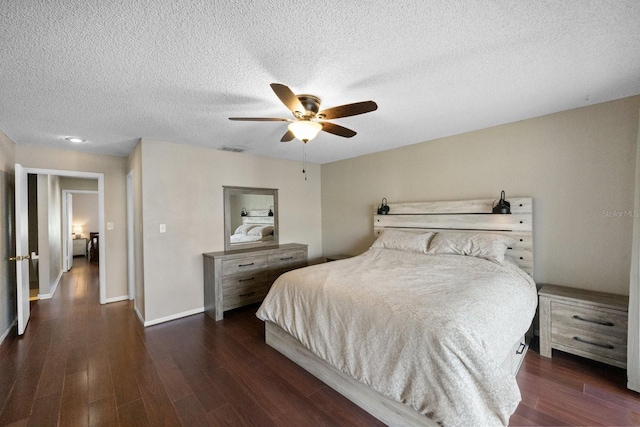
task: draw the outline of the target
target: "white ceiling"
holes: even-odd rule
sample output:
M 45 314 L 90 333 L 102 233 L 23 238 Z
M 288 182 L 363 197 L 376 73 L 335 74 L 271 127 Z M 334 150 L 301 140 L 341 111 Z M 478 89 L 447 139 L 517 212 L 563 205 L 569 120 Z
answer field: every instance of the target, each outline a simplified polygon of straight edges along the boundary
M 382 0 L 305 1 L 301 0 L 0 0 L 0 128 L 16 143 L 126 156 L 141 138 L 218 148 L 225 146 L 238 147 L 257 155 L 299 160 L 302 154 L 302 142 L 279 143 L 286 129 L 286 122 L 231 122 L 229 116 L 292 117 L 268 85 L 273 82 L 286 84 L 296 93 L 311 93 L 323 99 L 322 108 L 371 99 L 380 105 L 376 112 L 334 121 L 359 133 L 349 140 L 323 132 L 307 145 L 307 161 L 324 163 L 601 102 L 640 94 L 640 0 L 589 1 L 585 0 L 526 1 L 408 0 L 393 2 Z M 65 136 L 78 136 L 88 141 L 77 145 L 64 141 Z

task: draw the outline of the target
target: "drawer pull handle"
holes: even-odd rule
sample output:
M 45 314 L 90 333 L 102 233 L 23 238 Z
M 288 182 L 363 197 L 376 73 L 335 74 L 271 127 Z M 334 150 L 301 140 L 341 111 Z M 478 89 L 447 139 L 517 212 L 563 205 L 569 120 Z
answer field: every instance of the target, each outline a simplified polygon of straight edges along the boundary
M 253 261 L 252 263 L 246 264 L 239 264 L 238 267 L 245 267 L 254 265 Z
M 526 344 L 521 342 L 517 351 L 515 353 L 519 355 L 523 353 L 526 347 Z
M 574 336 L 573 338 L 574 340 L 579 342 L 596 346 L 607 349 L 614 349 L 614 346 L 613 346 L 609 344 L 603 344 L 589 341 L 581 339 L 580 337 Z
M 254 292 L 251 292 L 243 294 L 240 294 L 237 296 L 242 297 L 247 297 L 252 295 L 255 294 L 255 290 Z
M 252 278 L 240 279 L 239 278 L 238 282 L 244 282 L 251 281 L 255 279 L 255 277 L 250 277 Z
M 574 315 L 573 318 L 577 320 L 593 323 L 605 326 L 614 326 L 614 323 L 606 321 L 602 321 L 589 319 L 586 319 L 578 315 Z
M 293 256 L 289 257 L 283 258 L 280 258 L 281 261 L 289 260 L 293 259 Z

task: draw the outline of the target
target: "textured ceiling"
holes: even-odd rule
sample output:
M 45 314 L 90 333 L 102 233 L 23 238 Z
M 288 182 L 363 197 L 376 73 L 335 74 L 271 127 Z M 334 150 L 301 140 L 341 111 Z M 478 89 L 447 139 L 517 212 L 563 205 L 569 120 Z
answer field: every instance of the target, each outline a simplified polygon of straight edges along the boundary
M 297 0 L 242 1 L 227 0 L 0 0 L 0 129 L 17 143 L 127 156 L 140 137 L 215 148 L 226 146 L 243 148 L 251 154 L 299 160 L 302 154 L 302 142 L 279 143 L 287 124 L 279 122 L 230 122 L 229 116 L 291 117 L 268 85 L 273 82 L 286 84 L 296 93 L 311 93 L 323 99 L 322 108 L 371 99 L 379 104 L 377 112 L 334 121 L 359 133 L 349 140 L 323 132 L 307 145 L 307 161 L 324 163 L 619 98 L 640 94 L 640 0 L 589 1 L 585 0 L 524 1 L 412 0 L 393 2 L 382 0 L 307 1 Z M 87 142 L 75 144 L 65 141 L 64 136 L 79 136 Z

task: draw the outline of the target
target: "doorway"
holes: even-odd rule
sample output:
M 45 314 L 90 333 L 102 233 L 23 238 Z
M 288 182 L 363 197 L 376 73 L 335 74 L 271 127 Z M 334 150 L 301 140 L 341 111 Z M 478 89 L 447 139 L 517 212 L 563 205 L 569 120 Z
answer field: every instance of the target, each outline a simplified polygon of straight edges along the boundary
M 26 174 L 45 175 L 49 175 L 58 177 L 81 178 L 93 180 L 97 180 L 97 212 L 98 216 L 97 227 L 97 231 L 100 235 L 104 235 L 104 174 L 100 173 L 76 171 L 54 170 L 50 169 L 30 168 L 21 168 Z M 106 267 L 105 244 L 104 239 L 99 239 L 97 243 L 98 253 L 98 262 L 101 267 L 99 270 L 99 286 L 100 304 L 106 304 L 106 291 L 105 287 L 106 279 Z M 66 248 L 69 244 L 67 237 L 68 226 L 67 221 L 62 221 L 62 246 Z M 27 218 L 27 208 L 16 206 L 17 214 Z M 23 190 L 25 199 L 28 197 L 26 184 Z M 61 203 L 62 207 L 66 214 L 65 203 Z M 66 270 L 66 265 L 63 261 L 63 270 Z M 22 302 L 18 301 L 19 305 Z
M 63 245 L 63 272 L 68 272 L 73 266 L 74 259 L 82 257 L 91 263 L 99 266 L 99 258 L 98 203 L 98 191 L 62 189 L 62 193 Z M 66 178 L 61 186 L 62 188 L 72 186 L 68 181 L 81 181 L 79 180 Z

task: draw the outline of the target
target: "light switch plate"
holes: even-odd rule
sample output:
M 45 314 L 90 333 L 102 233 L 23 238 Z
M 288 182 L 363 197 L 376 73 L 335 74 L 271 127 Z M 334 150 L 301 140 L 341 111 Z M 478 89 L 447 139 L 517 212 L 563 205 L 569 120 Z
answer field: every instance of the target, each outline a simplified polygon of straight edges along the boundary
M 159 232 L 162 233 L 166 233 L 166 224 L 160 224 L 159 227 Z
M 112 222 L 107 222 L 106 226 L 107 230 L 114 230 L 114 223 Z

